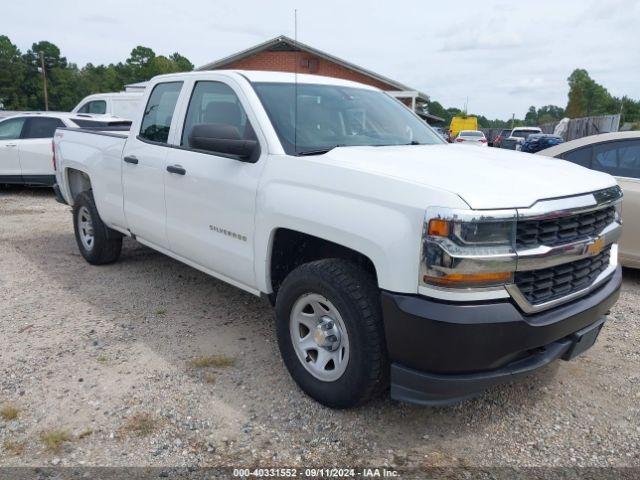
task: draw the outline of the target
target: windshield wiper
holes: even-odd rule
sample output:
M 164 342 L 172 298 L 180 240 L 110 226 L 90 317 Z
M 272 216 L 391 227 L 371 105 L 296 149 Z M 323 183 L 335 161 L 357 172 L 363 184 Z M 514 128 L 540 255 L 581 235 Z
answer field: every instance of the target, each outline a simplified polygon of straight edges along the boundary
M 296 152 L 297 156 L 302 156 L 319 155 L 324 154 L 334 149 L 335 148 L 344 146 L 344 144 L 338 144 L 333 146 L 320 149 L 301 151 Z
M 377 147 L 396 146 L 418 145 L 426 145 L 426 144 L 418 142 L 418 141 L 413 140 L 409 143 L 387 144 L 383 144 L 371 145 Z

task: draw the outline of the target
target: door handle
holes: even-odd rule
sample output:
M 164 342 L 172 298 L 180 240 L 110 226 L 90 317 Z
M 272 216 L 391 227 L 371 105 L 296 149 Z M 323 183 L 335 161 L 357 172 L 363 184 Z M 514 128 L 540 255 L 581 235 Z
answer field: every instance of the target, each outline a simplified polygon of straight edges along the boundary
M 16 144 L 7 144 L 4 146 L 9 147 L 15 147 L 18 145 Z
M 126 156 L 125 155 L 124 160 L 127 163 L 134 164 L 138 164 L 139 160 L 134 156 Z
M 171 165 L 166 167 L 166 169 L 168 172 L 177 174 L 181 175 L 185 175 L 186 171 L 182 166 L 178 165 Z

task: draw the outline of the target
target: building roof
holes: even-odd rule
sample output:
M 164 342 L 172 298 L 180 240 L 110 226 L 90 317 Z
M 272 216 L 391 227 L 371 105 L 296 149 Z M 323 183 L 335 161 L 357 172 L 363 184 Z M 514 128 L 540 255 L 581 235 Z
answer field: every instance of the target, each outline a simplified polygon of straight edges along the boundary
M 263 51 L 270 50 L 281 50 L 289 48 L 307 52 L 344 67 L 351 70 L 362 74 L 389 85 L 401 91 L 414 91 L 416 90 L 396 81 L 339 58 L 283 35 L 277 37 L 247 49 L 221 59 L 209 63 L 197 68 L 196 70 L 210 70 L 223 68 L 232 63 Z M 428 95 L 418 91 L 416 91 L 418 98 L 425 101 L 429 99 Z

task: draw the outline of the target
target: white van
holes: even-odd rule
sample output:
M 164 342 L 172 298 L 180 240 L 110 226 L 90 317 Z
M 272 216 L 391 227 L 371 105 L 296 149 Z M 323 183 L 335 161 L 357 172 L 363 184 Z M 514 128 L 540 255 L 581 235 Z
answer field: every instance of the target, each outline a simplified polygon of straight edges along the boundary
M 144 92 L 115 92 L 111 93 L 103 93 L 90 95 L 86 97 L 73 109 L 71 113 L 83 113 L 96 115 L 103 114 L 107 114 L 129 120 L 133 119 L 136 115 L 139 102 L 142 98 Z

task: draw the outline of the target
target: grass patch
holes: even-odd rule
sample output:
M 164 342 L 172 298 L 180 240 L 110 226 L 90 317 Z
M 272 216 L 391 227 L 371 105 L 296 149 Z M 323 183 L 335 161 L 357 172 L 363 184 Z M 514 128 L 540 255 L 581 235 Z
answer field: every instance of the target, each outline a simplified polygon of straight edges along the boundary
M 145 413 L 136 413 L 127 419 L 121 428 L 124 432 L 136 435 L 141 437 L 150 435 L 158 426 L 158 422 L 152 415 Z
M 225 355 L 211 355 L 209 356 L 205 356 L 193 359 L 189 362 L 189 366 L 196 368 L 219 367 L 226 367 L 234 365 L 235 359 Z
M 3 444 L 3 449 L 8 453 L 15 456 L 19 456 L 23 454 L 25 449 L 25 442 L 18 442 L 7 440 Z
M 204 375 L 204 379 L 206 383 L 211 384 L 215 384 L 217 377 L 216 375 L 210 372 L 208 372 Z
M 162 316 L 167 314 L 167 309 L 163 308 L 160 308 L 155 311 L 156 316 L 157 315 L 158 315 Z
M 108 362 L 108 358 L 106 355 L 102 355 L 102 354 L 97 357 L 96 356 L 96 361 L 101 364 L 105 364 Z
M 93 429 L 90 428 L 83 431 L 78 435 L 78 439 L 83 439 L 93 434 Z
M 62 429 L 58 429 L 40 433 L 40 438 L 42 442 L 45 446 L 48 451 L 56 453 L 60 451 L 64 443 L 71 441 L 72 438 L 68 431 Z
M 11 404 L 4 404 L 0 409 L 0 416 L 3 420 L 7 421 L 11 421 L 17 419 L 19 415 L 19 409 Z

